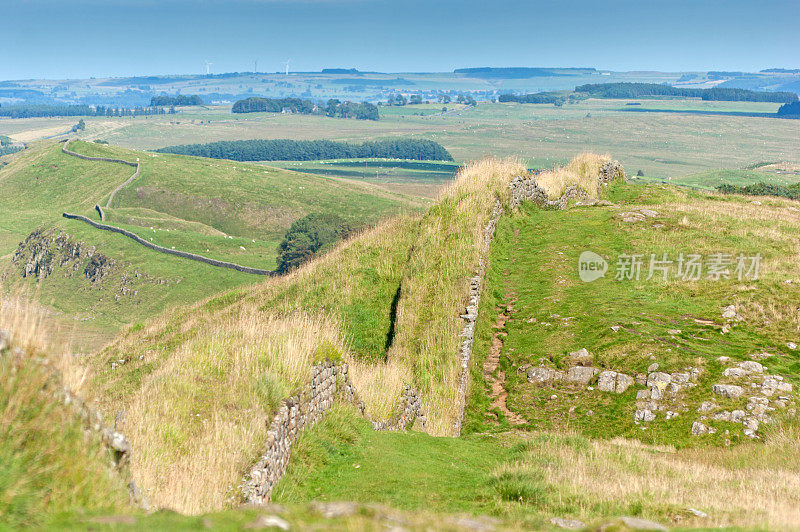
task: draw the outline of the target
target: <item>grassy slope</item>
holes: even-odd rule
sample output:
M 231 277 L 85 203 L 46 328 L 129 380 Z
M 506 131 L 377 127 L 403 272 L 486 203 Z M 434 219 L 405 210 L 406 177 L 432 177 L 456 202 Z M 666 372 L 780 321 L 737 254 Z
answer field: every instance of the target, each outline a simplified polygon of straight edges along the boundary
M 92 361 L 95 387 L 106 411 L 128 410 L 125 429 L 141 454 L 134 456 L 132 471 L 150 491 L 156 503 L 192 512 L 222 508 L 227 496 L 263 446 L 268 416 L 279 401 L 305 382 L 317 351 L 346 353 L 352 368 L 351 373 L 373 415 L 387 416 L 400 392 L 404 377 L 398 366 L 384 363 L 387 339 L 391 333 L 391 309 L 419 222 L 415 217 L 401 217 L 382 224 L 286 277 L 272 279 L 252 287 L 230 291 L 130 329 Z M 113 370 L 111 362 L 126 361 Z
M 61 384 L 53 365 L 42 351 L 16 342 L 0 353 L 0 458 L 0 527 L 27 527 L 44 524 L 65 513 L 127 510 L 128 496 L 124 480 L 108 468 L 111 458 L 101 443 L 98 434 L 85 431 L 84 423 L 73 407 L 67 406 L 53 396 Z M 5 328 L 18 324 L 5 308 L 1 308 L 0 324 Z M 13 332 L 20 337 L 30 332 L 17 328 Z M 24 347 L 21 355 L 10 353 L 11 349 Z
M 91 143 L 75 143 L 73 149 L 83 154 L 109 156 L 130 160 L 141 159 L 143 168 L 141 176 L 120 194 L 117 207 L 148 208 L 189 221 L 199 222 L 228 234 L 251 238 L 280 239 L 293 221 L 311 212 L 333 212 L 359 223 L 373 223 L 388 213 L 395 213 L 412 203 L 413 199 L 364 184 L 346 183 L 259 165 L 162 154 L 148 154 Z
M 396 433 L 374 432 L 350 410 L 341 407 L 303 435 L 286 474 L 275 490 L 275 502 L 294 505 L 306 501 L 350 500 L 368 504 L 380 503 L 411 512 L 440 512 L 445 515 L 455 513 L 494 518 L 515 529 L 540 529 L 549 527 L 551 516 L 579 519 L 591 527 L 613 522 L 622 515 L 642 517 L 673 526 L 692 528 L 726 526 L 750 528 L 780 528 L 796 526 L 800 519 L 797 490 L 800 485 L 798 431 L 775 432 L 766 445 L 750 443 L 728 449 L 710 448 L 678 451 L 668 446 L 651 446 L 620 438 L 604 441 L 573 433 L 550 432 L 475 434 L 456 438 L 436 438 L 412 432 Z M 708 513 L 709 518 L 699 518 L 690 512 L 691 507 Z
M 769 172 L 753 170 L 730 169 L 732 170 L 714 170 L 681 176 L 668 181 L 672 183 L 706 189 L 713 189 L 720 184 L 729 184 L 739 186 L 743 186 L 762 182 L 779 185 L 791 185 L 800 182 L 800 177 L 797 173 L 781 172 Z
M 511 319 L 505 323 L 501 367 L 505 372 L 509 407 L 529 421 L 532 429 L 578 431 L 595 437 L 628 436 L 648 442 L 680 446 L 743 439 L 741 425 L 711 421 L 721 431 L 704 439 L 691 438 L 689 431 L 699 402 L 711 399 L 710 384 L 728 381 L 720 376 L 723 367 L 715 358 L 725 355 L 737 361 L 747 359 L 750 353 L 767 352 L 776 354 L 764 362 L 771 372 L 786 376 L 797 385 L 800 358 L 785 346 L 800 337 L 800 323 L 797 312 L 798 287 L 783 281 L 796 278 L 797 231 L 800 220 L 791 202 L 766 200 L 763 206 L 752 205 L 745 198 L 712 196 L 659 186 L 639 187 L 617 186 L 609 197 L 622 206 L 578 208 L 559 213 L 526 206 L 519 213 L 501 220 L 493 248 L 486 303 L 482 306 L 473 365 L 473 392 L 468 426 L 472 431 L 495 430 L 498 412 L 491 412 L 480 367 L 488 352 L 498 311 L 512 305 Z M 595 356 L 595 366 L 642 374 L 656 360 L 662 371 L 671 372 L 692 366 L 706 369 L 697 386 L 679 398 L 689 409 L 670 422 L 661 415 L 644 430 L 633 422 L 637 385 L 618 396 L 567 385 L 537 387 L 515 370 L 523 364 L 539 365 L 540 358 L 557 367 L 566 367 L 565 354 L 585 347 Z M 675 260 L 680 252 L 709 254 L 714 252 L 763 254 L 761 280 L 747 282 L 733 280 L 665 283 L 657 278 L 638 281 L 614 281 L 614 262 L 620 253 L 668 254 Z M 587 249 L 612 258 L 607 277 L 587 284 L 577 278 L 577 257 Z M 646 222 L 625 223 L 617 213 L 641 204 L 659 212 L 659 216 Z M 733 303 L 746 320 L 722 336 L 722 307 Z M 731 402 L 730 408 L 742 408 L 745 402 Z M 624 327 L 617 334 L 610 330 L 613 324 Z M 711 320 L 713 326 L 697 322 L 694 318 Z
M 227 488 L 238 483 L 239 477 L 263 443 L 265 418 L 281 399 L 306 380 L 315 352 L 330 344 L 351 362 L 351 375 L 373 418 L 386 418 L 391 412 L 405 382 L 420 387 L 429 421 L 437 434 L 451 431 L 458 373 L 459 316 L 467 297 L 469 277 L 473 274 L 483 243 L 483 231 L 494 206 L 494 196 L 503 194 L 507 178 L 524 169 L 513 163 L 484 162 L 469 168 L 424 217 L 400 216 L 362 234 L 292 274 L 219 296 L 132 328 L 93 360 L 96 387 L 107 411 L 129 410 L 128 429 L 134 445 L 147 451 L 133 462 L 134 474 L 154 490 L 158 501 L 191 511 L 221 507 Z M 192 472 L 203 463 L 205 483 L 199 486 Z M 177 472 L 167 478 L 162 474 L 165 468 Z M 204 460 L 213 453 L 213 467 Z M 216 390 L 227 390 L 222 398 Z
M 81 142 L 71 144 L 71 149 L 88 154 L 142 160 L 142 176 L 120 195 L 123 208 L 108 209 L 108 220 L 159 244 L 260 268 L 274 268 L 276 243 L 293 220 L 307 212 L 326 209 L 350 217 L 360 223 L 373 223 L 381 216 L 417 205 L 411 200 L 367 185 L 358 185 L 258 166 L 167 156 L 151 158 L 147 154 Z M 257 277 L 153 252 L 121 236 L 93 229 L 82 222 L 60 218 L 63 211 L 96 217 L 93 207 L 130 175 L 131 169 L 119 164 L 83 161 L 60 153 L 60 144 L 48 143 L 23 153 L 0 171 L 0 181 L 7 199 L 20 207 L 0 211 L 0 256 L 9 258 L 20 241 L 36 228 L 54 226 L 114 259 L 130 263 L 127 272 L 137 271 L 153 278 L 154 282 L 135 282 L 129 287 L 139 292 L 135 298 L 115 299 L 122 287 L 117 280 L 90 287 L 81 276 L 53 275 L 36 287 L 38 299 L 64 315 L 59 318 L 64 330 L 79 329 L 72 337 L 76 348 L 85 349 L 98 345 L 122 325 L 138 322 L 168 306 L 196 301 L 210 293 L 260 281 Z M 158 199 L 148 203 L 146 193 L 139 199 L 135 190 L 143 186 L 159 193 L 151 194 Z M 17 284 L 15 272 L 5 283 Z
M 609 195 L 621 208 L 592 207 L 550 212 L 526 204 L 519 213 L 502 218 L 497 230 L 481 312 L 473 366 L 473 385 L 464 438 L 445 440 L 412 433 L 375 433 L 345 412 L 336 413 L 305 434 L 275 495 L 277 501 L 332 500 L 376 501 L 412 511 L 422 508 L 497 516 L 512 526 L 542 528 L 552 516 L 577 518 L 595 526 L 621 515 L 636 515 L 679 526 L 786 527 L 800 523 L 797 422 L 789 420 L 763 429 L 765 442 L 752 443 L 741 435 L 741 426 L 711 421 L 721 432 L 698 439 L 689 436 L 693 407 L 710 396 L 709 384 L 720 381 L 719 355 L 743 361 L 747 354 L 766 350 L 779 354 L 765 362 L 771 372 L 789 376 L 796 386 L 800 363 L 784 346 L 800 335 L 796 310 L 797 288 L 782 281 L 793 276 L 797 245 L 792 237 L 800 220 L 789 201 L 769 201 L 759 210 L 745 198 L 709 196 L 668 187 L 616 186 Z M 661 416 L 644 431 L 633 423 L 635 390 L 616 396 L 568 386 L 536 388 L 515 373 L 516 366 L 550 355 L 559 364 L 564 353 L 584 346 L 596 355 L 596 364 L 628 371 L 645 371 L 654 353 L 666 372 L 692 364 L 707 370 L 694 394 L 684 398 L 691 410 L 670 423 Z M 576 277 L 577 255 L 586 248 L 610 255 L 641 249 L 656 253 L 730 251 L 764 254 L 762 280 L 753 283 L 705 282 L 690 284 L 601 280 L 584 285 Z M 515 308 L 506 327 L 501 367 L 508 377 L 509 406 L 531 422 L 520 431 L 509 433 L 509 424 L 489 404 L 481 368 L 491 341 L 496 315 L 509 304 Z M 639 205 L 658 210 L 661 216 L 647 224 L 624 224 L 616 213 Z M 720 335 L 722 306 L 734 302 L 746 320 L 724 336 Z M 704 510 L 711 518 L 697 519 L 688 508 Z M 694 317 L 715 320 L 717 325 L 696 324 Z M 614 334 L 609 326 L 618 324 L 630 330 Z M 722 447 L 726 427 L 733 446 Z M 666 329 L 682 329 L 670 338 Z M 572 317 L 564 327 L 559 317 Z

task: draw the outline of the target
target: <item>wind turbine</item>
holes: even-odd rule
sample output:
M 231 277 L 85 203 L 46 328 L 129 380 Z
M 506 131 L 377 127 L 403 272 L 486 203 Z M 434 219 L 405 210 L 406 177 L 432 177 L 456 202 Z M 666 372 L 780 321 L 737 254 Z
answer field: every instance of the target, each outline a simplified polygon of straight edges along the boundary
M 214 64 L 206 60 L 205 63 L 206 75 L 209 75 L 210 73 L 210 67 Z
M 291 59 L 286 59 L 288 60 L 284 63 L 285 65 L 285 73 L 288 77 L 289 73 L 289 67 Z

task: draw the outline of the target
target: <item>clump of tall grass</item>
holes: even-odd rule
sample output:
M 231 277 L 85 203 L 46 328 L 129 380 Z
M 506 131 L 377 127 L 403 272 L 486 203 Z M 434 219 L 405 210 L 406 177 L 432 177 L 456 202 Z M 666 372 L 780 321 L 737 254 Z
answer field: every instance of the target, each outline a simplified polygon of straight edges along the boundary
M 33 311 L 34 307 L 19 298 L 0 301 L 0 329 L 4 331 L 0 347 L 0 522 L 11 527 L 31 526 L 45 522 L 57 514 L 76 511 L 89 512 L 124 509 L 128 499 L 127 490 L 122 479 L 110 471 L 110 457 L 99 438 L 85 435 L 83 423 L 76 411 L 58 399 L 57 394 L 64 385 L 59 369 L 64 363 L 50 357 L 43 347 L 47 343 L 41 333 L 40 320 Z
M 574 157 L 568 165 L 540 173 L 536 178 L 538 185 L 544 189 L 550 199 L 556 199 L 562 196 L 565 191 L 569 186 L 578 185 L 591 197 L 597 198 L 598 192 L 598 178 L 600 170 L 603 164 L 611 160 L 610 156 L 591 153 L 581 153 Z

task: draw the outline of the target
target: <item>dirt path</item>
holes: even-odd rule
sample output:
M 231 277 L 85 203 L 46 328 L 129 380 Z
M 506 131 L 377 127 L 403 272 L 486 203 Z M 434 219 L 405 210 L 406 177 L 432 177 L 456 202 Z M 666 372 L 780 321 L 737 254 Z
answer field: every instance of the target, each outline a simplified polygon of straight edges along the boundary
M 520 425 L 528 423 L 525 419 L 508 409 L 507 402 L 507 391 L 505 387 L 505 372 L 498 368 L 503 345 L 503 338 L 508 335 L 504 330 L 506 324 L 511 318 L 511 314 L 514 310 L 512 305 L 516 300 L 515 293 L 509 290 L 506 294 L 507 306 L 496 308 L 499 312 L 494 327 L 495 331 L 492 338 L 492 343 L 489 354 L 486 359 L 483 366 L 483 377 L 491 386 L 490 400 L 492 400 L 491 407 L 499 409 L 512 425 Z

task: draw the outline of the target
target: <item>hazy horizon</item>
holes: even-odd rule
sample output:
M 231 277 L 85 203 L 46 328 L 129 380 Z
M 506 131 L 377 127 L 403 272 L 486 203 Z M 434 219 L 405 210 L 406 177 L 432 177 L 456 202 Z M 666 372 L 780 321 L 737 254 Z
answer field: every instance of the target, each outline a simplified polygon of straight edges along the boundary
M 206 0 L 198 3 L 185 0 L 128 0 L 109 5 L 99 0 L 75 0 L 68 5 L 54 0 L 27 0 L 0 7 L 6 26 L 5 36 L 11 50 L 0 63 L 0 80 L 68 79 L 204 73 L 206 60 L 212 63 L 211 73 L 252 71 L 256 60 L 259 72 L 278 72 L 289 58 L 292 71 L 318 71 L 324 68 L 355 68 L 366 71 L 397 72 L 449 72 L 456 68 L 490 66 L 594 67 L 600 70 L 678 72 L 720 70 L 754 72 L 768 68 L 799 68 L 796 50 L 800 49 L 800 32 L 796 31 L 800 2 L 781 0 L 756 5 L 745 1 L 695 3 L 690 1 L 641 3 L 624 0 L 601 3 L 580 0 L 572 3 L 503 1 L 490 6 L 474 0 L 430 4 L 414 0 L 401 4 L 384 0 Z

